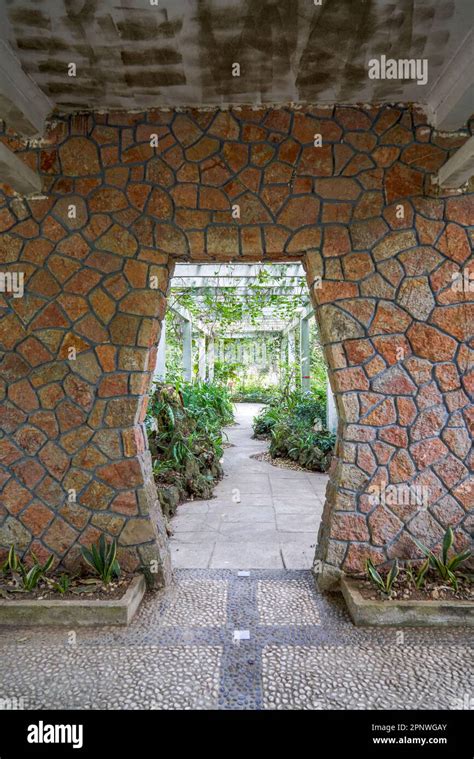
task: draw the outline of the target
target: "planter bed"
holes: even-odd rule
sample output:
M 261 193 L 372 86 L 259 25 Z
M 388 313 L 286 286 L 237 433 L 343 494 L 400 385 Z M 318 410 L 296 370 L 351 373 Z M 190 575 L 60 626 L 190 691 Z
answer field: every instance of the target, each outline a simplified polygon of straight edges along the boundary
M 0 599 L 0 626 L 49 626 L 53 625 L 76 626 L 126 625 L 130 623 L 137 610 L 146 590 L 146 584 L 144 575 L 140 575 L 133 578 L 122 596 L 118 598 L 102 599 L 84 597 L 79 599 L 9 600 Z
M 356 626 L 422 626 L 427 627 L 474 626 L 474 602 L 458 600 L 380 600 L 364 598 L 360 591 L 358 581 L 348 577 L 343 577 L 341 581 L 341 589 L 351 617 Z

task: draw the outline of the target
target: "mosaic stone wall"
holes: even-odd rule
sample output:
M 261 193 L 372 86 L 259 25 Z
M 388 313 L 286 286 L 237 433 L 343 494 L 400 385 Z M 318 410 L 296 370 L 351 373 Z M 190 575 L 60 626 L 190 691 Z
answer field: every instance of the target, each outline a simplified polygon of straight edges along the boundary
M 201 261 L 303 261 L 307 271 L 340 415 L 339 440 L 318 546 L 322 584 L 329 586 L 341 567 L 348 572 L 360 570 L 369 555 L 377 564 L 392 556 L 413 556 L 412 534 L 436 545 L 448 523 L 455 528 L 457 546 L 466 545 L 473 518 L 467 513 L 474 500 L 472 470 L 474 293 L 466 285 L 472 254 L 468 225 L 474 225 L 474 195 L 451 193 L 440 198 L 429 177 L 469 135 L 436 135 L 418 112 L 398 107 L 286 109 L 89 114 L 57 119 L 40 144 L 26 145 L 7 132 L 0 138 L 43 177 L 44 197 L 28 201 L 14 196 L 6 187 L 0 198 L 0 272 L 24 275 L 25 294 L 0 293 L 0 418 L 0 554 L 13 542 L 21 549 L 33 548 L 40 556 L 52 552 L 67 565 L 77 561 L 80 545 L 95 541 L 101 532 L 118 537 L 121 563 L 130 569 L 154 559 L 158 586 L 171 578 L 165 531 L 157 504 L 143 424 L 169 276 L 175 259 Z M 409 485 L 429 499 L 416 504 L 402 502 Z

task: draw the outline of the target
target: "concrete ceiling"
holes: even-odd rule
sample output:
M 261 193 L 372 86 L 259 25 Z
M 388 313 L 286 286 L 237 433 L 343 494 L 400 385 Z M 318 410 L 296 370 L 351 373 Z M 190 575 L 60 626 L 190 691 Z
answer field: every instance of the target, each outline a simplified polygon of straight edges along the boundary
M 0 10 L 0 33 L 26 73 L 59 111 L 98 109 L 135 109 L 160 107 L 301 102 L 317 103 L 417 102 L 434 112 L 449 98 L 457 101 L 450 104 L 451 120 L 446 129 L 464 125 L 468 111 L 465 101 L 461 109 L 458 100 L 473 97 L 464 80 L 467 57 L 472 54 L 468 33 L 473 28 L 473 0 L 322 0 L 319 7 L 311 0 L 157 0 L 158 6 L 150 4 L 156 0 L 2 0 Z M 394 58 L 427 58 L 429 63 L 429 80 L 425 86 L 412 81 L 370 80 L 366 71 L 369 59 L 383 55 Z M 67 71 L 69 62 L 77 65 L 77 77 L 69 77 Z M 232 77 L 232 63 L 241 65 L 241 77 Z

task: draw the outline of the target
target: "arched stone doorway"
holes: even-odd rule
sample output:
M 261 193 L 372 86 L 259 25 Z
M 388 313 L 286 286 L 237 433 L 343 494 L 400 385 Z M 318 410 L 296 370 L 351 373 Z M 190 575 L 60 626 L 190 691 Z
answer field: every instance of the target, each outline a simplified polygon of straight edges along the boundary
M 131 570 L 150 565 L 157 586 L 168 582 L 171 574 L 163 521 L 158 508 L 143 423 L 173 261 L 304 261 L 339 411 L 339 439 L 317 550 L 320 585 L 331 588 L 341 570 L 359 571 L 369 555 L 377 564 L 393 556 L 409 557 L 414 549 L 411 534 L 436 544 L 447 524 L 454 526 L 459 547 L 468 541 L 468 507 L 472 500 L 472 457 L 468 430 L 472 420 L 473 369 L 470 346 L 474 321 L 472 291 L 451 287 L 473 257 L 465 227 L 472 216 L 472 195 L 441 196 L 430 189 L 430 174 L 447 159 L 451 142 L 436 135 L 417 112 L 407 108 L 327 108 L 127 113 L 60 118 L 39 145 L 18 144 L 18 156 L 41 172 L 45 196 L 25 201 L 6 189 L 2 198 L 0 252 L 5 285 L 0 306 L 2 421 L 0 546 L 4 552 L 10 543 L 74 564 L 81 544 L 96 540 L 102 531 L 118 539 L 122 564 Z M 389 485 L 428 494 L 425 504 L 370 500 L 374 492 L 384 493 Z

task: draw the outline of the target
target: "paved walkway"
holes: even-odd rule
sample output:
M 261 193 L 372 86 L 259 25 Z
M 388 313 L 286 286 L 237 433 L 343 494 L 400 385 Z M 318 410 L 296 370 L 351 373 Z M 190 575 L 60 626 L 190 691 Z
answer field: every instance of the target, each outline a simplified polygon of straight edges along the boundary
M 241 570 L 254 565 L 310 562 L 324 490 L 323 477 L 279 470 L 248 458 L 249 452 L 262 449 L 262 444 L 251 440 L 247 423 L 254 410 L 239 408 L 240 427 L 231 430 L 231 439 L 242 444 L 226 451 L 227 478 L 219 486 L 219 498 L 206 504 L 194 503 L 181 507 L 176 521 L 188 521 L 188 530 L 178 529 L 173 542 L 174 555 L 213 564 L 235 563 L 236 569 L 177 569 L 173 586 L 145 598 L 133 622 L 126 628 L 36 628 L 0 629 L 0 695 L 30 709 L 287 709 L 472 709 L 471 633 L 466 629 L 354 628 L 340 595 L 321 595 L 310 571 L 278 568 Z M 233 504 L 230 493 L 237 484 L 241 492 L 241 504 Z M 203 530 L 202 517 L 215 520 Z
M 177 570 L 175 585 L 163 593 L 146 598 L 129 628 L 75 628 L 76 643 L 68 628 L 0 630 L 0 690 L 2 698 L 21 699 L 25 708 L 82 709 L 339 709 L 465 709 L 472 705 L 472 663 L 469 631 L 461 629 L 444 630 L 355 628 L 350 621 L 341 596 L 319 594 L 310 571 L 257 570 L 244 577 L 231 570 Z
M 307 569 L 312 566 L 327 480 L 324 474 L 278 468 L 268 463 L 250 458 L 253 454 L 268 449 L 267 442 L 252 439 L 252 419 L 262 407 L 258 404 L 236 403 L 236 426 L 225 429 L 232 447 L 225 448 L 224 463 L 225 476 L 215 489 L 215 498 L 208 501 L 194 501 L 181 504 L 171 522 L 173 533 L 171 544 L 173 564 L 176 568 L 251 569 Z

